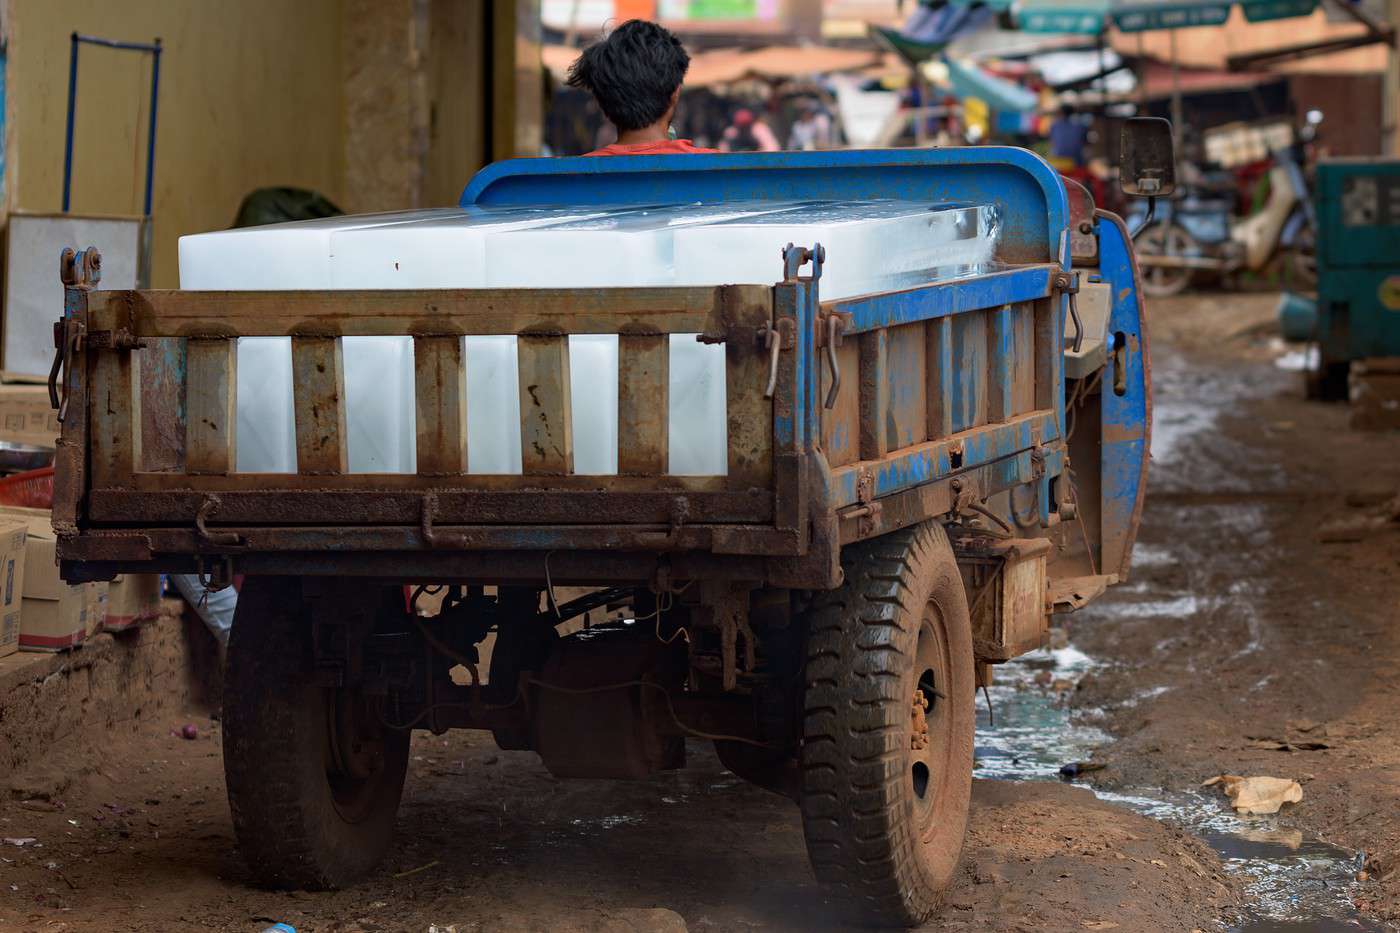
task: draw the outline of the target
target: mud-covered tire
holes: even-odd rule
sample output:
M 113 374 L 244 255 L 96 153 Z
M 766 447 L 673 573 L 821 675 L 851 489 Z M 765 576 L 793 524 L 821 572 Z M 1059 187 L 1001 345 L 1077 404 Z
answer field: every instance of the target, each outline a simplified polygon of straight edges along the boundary
M 364 778 L 348 776 L 331 764 L 331 716 L 347 692 L 316 685 L 306 673 L 310 631 L 297 578 L 249 577 L 240 592 L 229 648 L 223 704 L 223 752 L 228 797 L 238 845 L 255 881 L 269 887 L 323 889 L 343 887 L 359 881 L 377 866 L 389 845 L 407 767 L 409 732 L 386 729 L 375 735 L 375 764 Z
M 967 598 L 947 535 L 939 523 L 929 522 L 847 548 L 842 557 L 844 586 L 817 598 L 808 615 L 803 736 L 801 754 L 801 810 L 809 855 L 817 879 L 852 919 L 891 925 L 918 925 L 935 912 L 956 872 L 967 824 L 973 759 L 975 673 Z M 927 702 L 927 748 L 916 749 L 915 690 Z

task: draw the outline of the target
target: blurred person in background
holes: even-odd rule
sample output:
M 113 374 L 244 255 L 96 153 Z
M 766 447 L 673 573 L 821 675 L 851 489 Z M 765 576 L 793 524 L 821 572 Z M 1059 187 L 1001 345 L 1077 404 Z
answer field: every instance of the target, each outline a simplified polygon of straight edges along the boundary
M 1071 167 L 1082 167 L 1085 163 L 1086 153 L 1090 130 L 1087 122 L 1077 116 L 1070 104 L 1063 104 L 1060 109 L 1059 116 L 1052 124 L 1049 131 L 1049 150 L 1052 164 L 1059 165 L 1055 160 L 1061 160 Z
M 757 117 L 751 109 L 741 108 L 734 112 L 731 124 L 723 133 L 720 142 L 720 152 L 730 152 L 777 151 L 781 148 L 776 136 L 768 125 Z
M 809 150 L 830 148 L 832 141 L 831 120 L 816 100 L 806 100 L 802 104 L 789 136 L 788 148 L 794 150 Z

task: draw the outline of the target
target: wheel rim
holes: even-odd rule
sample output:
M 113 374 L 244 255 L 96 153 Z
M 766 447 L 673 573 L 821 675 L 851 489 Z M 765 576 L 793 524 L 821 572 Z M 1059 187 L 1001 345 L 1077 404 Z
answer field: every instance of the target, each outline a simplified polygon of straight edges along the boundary
M 1199 250 L 1195 241 L 1184 229 L 1173 223 L 1159 223 L 1144 231 L 1139 238 L 1142 253 L 1146 255 L 1185 256 L 1198 254 Z M 1162 294 L 1170 294 L 1182 290 L 1190 280 L 1191 269 L 1159 266 L 1147 266 L 1143 273 L 1144 286 L 1151 292 Z
M 381 786 L 386 773 L 383 729 L 374 719 L 366 701 L 357 691 L 335 689 L 326 691 L 327 726 L 326 731 L 325 772 L 333 803 L 338 813 L 346 822 L 357 823 L 374 814 Z
M 928 842 L 937 830 L 938 804 L 949 769 L 950 707 L 947 686 L 951 679 L 951 664 L 944 616 L 938 605 L 930 600 L 925 607 L 919 629 L 910 695 L 909 759 L 906 771 L 917 830 L 921 842 Z

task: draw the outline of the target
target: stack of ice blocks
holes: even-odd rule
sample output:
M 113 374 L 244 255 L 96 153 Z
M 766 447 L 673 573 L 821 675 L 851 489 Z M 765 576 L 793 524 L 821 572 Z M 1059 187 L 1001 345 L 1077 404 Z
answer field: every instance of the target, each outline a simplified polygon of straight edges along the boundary
M 533 208 L 449 209 L 331 218 L 182 237 L 180 244 L 181 288 L 193 290 L 227 289 L 562 288 L 742 284 L 771 284 L 782 277 L 781 247 L 822 243 L 828 256 L 819 290 L 824 300 L 907 287 L 979 271 L 992 262 L 998 235 L 993 208 L 933 202 L 876 201 L 764 202 L 566 210 Z M 350 337 L 343 340 L 349 461 L 351 472 L 415 472 L 412 342 L 407 337 Z M 285 338 L 243 338 L 238 346 L 237 469 L 241 472 L 296 472 L 290 341 Z M 726 472 L 724 348 L 699 344 L 691 334 L 671 336 L 669 407 L 670 474 L 717 475 Z M 517 361 L 514 336 L 466 337 L 468 466 L 473 473 L 521 473 Z M 570 336 L 571 386 L 575 473 L 609 474 L 617 472 L 617 336 Z

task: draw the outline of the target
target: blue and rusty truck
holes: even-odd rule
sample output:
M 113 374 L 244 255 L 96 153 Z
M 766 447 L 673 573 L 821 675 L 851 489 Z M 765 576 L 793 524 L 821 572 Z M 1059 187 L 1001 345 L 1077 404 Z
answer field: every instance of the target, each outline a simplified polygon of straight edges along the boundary
M 487 729 L 503 749 L 533 749 L 554 776 L 635 779 L 683 766 L 688 742 L 711 742 L 727 769 L 798 804 L 814 874 L 835 903 L 869 921 L 913 925 L 931 916 L 956 870 L 969 815 L 976 691 L 996 665 L 1045 645 L 1051 615 L 1080 607 L 1126 576 L 1144 498 L 1151 412 L 1146 325 L 1131 237 L 1123 222 L 1027 150 L 993 147 L 505 161 L 478 172 L 461 198 L 464 208 L 890 199 L 992 205 L 1001 226 L 993 262 L 974 273 L 824 301 L 821 276 L 844 260 L 818 243 L 797 243 L 773 258 L 772 284 L 697 287 L 255 291 L 101 290 L 97 250 L 65 251 L 52 394 L 61 414 L 53 512 L 62 577 L 77 583 L 132 572 L 197 573 L 215 589 L 241 581 L 223 688 L 224 764 L 237 843 L 257 881 L 296 888 L 348 886 L 374 869 L 391 838 L 414 730 Z M 619 468 L 615 476 L 578 475 L 527 455 L 520 475 L 465 471 L 460 346 L 465 335 L 517 335 L 523 384 L 577 334 L 619 335 Z M 418 472 L 355 474 L 344 469 L 340 340 L 368 334 L 413 338 Z M 724 346 L 727 470 L 710 478 L 666 475 L 666 383 L 639 360 L 677 333 Z M 242 474 L 235 469 L 235 344 L 242 337 L 291 337 L 298 471 Z M 1138 150 L 1123 176 L 1151 195 L 1171 172 Z M 561 392 L 541 392 L 520 415 L 568 419 Z M 437 593 L 435 615 L 414 605 Z

